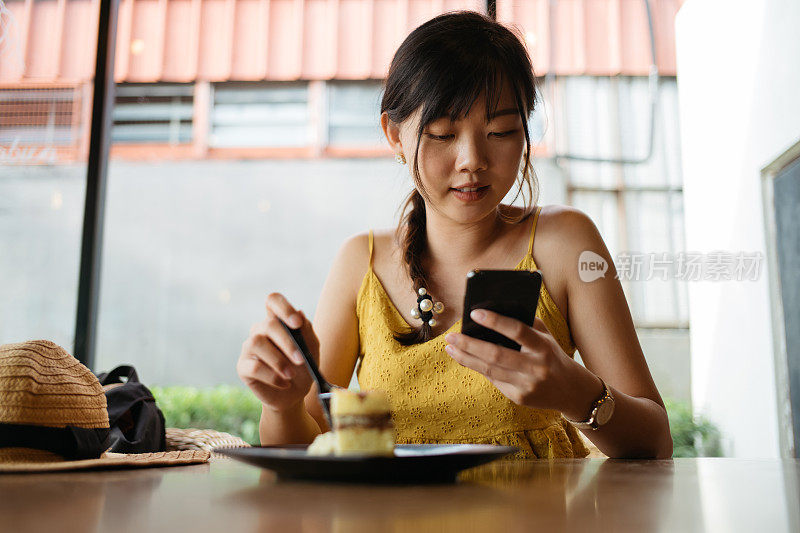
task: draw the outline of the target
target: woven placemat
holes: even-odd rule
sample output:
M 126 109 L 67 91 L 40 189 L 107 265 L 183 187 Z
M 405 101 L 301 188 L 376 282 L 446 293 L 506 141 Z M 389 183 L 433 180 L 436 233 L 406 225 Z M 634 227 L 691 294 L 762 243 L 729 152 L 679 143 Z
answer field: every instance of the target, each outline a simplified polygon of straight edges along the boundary
M 212 452 L 215 447 L 221 447 L 225 446 L 236 447 L 249 447 L 250 445 L 239 437 L 223 432 L 210 429 L 180 428 L 166 428 L 166 445 L 168 451 L 175 450 L 199 450 Z M 211 453 L 211 457 L 216 458 L 224 457 L 218 454 Z

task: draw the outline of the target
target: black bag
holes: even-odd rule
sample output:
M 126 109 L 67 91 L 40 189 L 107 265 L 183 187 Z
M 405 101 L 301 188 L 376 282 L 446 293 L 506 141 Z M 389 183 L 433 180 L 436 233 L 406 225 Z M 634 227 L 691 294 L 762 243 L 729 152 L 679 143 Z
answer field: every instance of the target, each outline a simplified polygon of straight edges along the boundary
M 139 381 L 135 368 L 131 366 L 118 366 L 110 372 L 97 374 L 98 379 L 104 387 L 106 397 L 110 428 L 108 444 L 112 447 L 107 451 L 119 453 L 142 453 L 166 451 L 165 421 L 163 414 L 157 406 L 150 390 Z

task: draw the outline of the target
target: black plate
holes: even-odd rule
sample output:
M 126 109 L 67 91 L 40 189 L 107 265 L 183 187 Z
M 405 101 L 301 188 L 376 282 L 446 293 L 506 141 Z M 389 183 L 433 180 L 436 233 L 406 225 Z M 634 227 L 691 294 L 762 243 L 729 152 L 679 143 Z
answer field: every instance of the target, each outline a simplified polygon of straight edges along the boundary
M 396 445 L 394 457 L 362 456 L 311 456 L 306 453 L 306 445 L 282 447 L 267 446 L 259 447 L 226 447 L 214 448 L 216 452 L 246 463 L 275 471 L 280 479 L 287 479 L 392 484 L 425 483 L 445 483 L 454 482 L 458 472 L 464 469 L 484 464 L 518 451 L 517 447 L 473 444 L 420 444 L 416 445 Z

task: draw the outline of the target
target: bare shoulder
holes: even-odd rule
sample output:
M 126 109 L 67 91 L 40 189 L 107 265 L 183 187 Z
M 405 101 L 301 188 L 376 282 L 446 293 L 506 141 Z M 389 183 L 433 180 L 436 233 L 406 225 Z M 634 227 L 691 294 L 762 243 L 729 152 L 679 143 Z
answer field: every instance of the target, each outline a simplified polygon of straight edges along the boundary
M 374 241 L 373 260 L 376 261 L 383 261 L 397 254 L 398 249 L 398 245 L 396 237 L 396 228 L 383 228 L 373 230 Z
M 603 257 L 609 264 L 609 270 L 611 274 L 615 274 L 613 263 L 599 230 L 589 215 L 581 210 L 571 206 L 553 204 L 543 207 L 540 217 L 542 247 L 548 250 L 548 257 L 557 258 L 558 268 L 565 277 L 565 282 L 573 286 L 579 280 L 578 271 L 579 258 L 584 251 L 590 251 Z M 539 232 L 537 228 L 537 241 L 539 238 Z
M 332 274 L 339 279 L 339 288 L 343 290 L 343 294 L 347 294 L 354 303 L 363 278 L 368 268 L 369 262 L 369 232 L 365 231 L 350 236 L 342 243 L 332 266 Z
M 591 218 L 586 213 L 575 207 L 557 204 L 542 206 L 537 225 L 534 246 L 534 259 L 544 276 L 547 289 L 562 314 L 569 323 L 570 307 L 570 289 L 575 287 L 578 280 L 578 262 L 582 250 L 592 250 L 598 253 L 605 248 L 600 234 Z
M 565 249 L 574 248 L 579 248 L 585 244 L 597 243 L 600 233 L 589 215 L 577 208 L 571 206 L 556 204 L 551 204 L 542 207 L 537 226 L 537 239 L 541 228 L 542 239 L 550 241 L 560 242 Z
M 333 262 L 329 276 L 331 283 L 339 294 L 340 299 L 343 294 L 347 294 L 347 300 L 354 306 L 364 279 L 369 267 L 370 256 L 369 241 L 369 230 L 349 236 L 342 243 Z M 395 239 L 395 233 L 393 229 L 373 229 L 373 267 L 375 271 L 388 272 L 394 276 L 394 269 L 390 268 L 395 262 L 398 251 Z M 393 279 L 391 275 L 387 279 Z

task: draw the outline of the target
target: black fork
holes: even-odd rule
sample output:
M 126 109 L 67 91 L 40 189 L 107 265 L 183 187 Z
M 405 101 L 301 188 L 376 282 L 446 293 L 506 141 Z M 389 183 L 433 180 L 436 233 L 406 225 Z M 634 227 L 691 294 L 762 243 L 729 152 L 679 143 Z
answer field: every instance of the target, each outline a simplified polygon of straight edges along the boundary
M 305 342 L 300 329 L 292 329 L 279 318 L 279 322 L 290 335 L 294 342 L 298 350 L 302 353 L 306 366 L 317 385 L 319 391 L 318 396 L 322 407 L 323 413 L 331 429 L 333 429 L 333 425 L 330 410 L 330 405 L 333 389 L 342 388 L 331 384 L 323 377 L 308 348 Z

